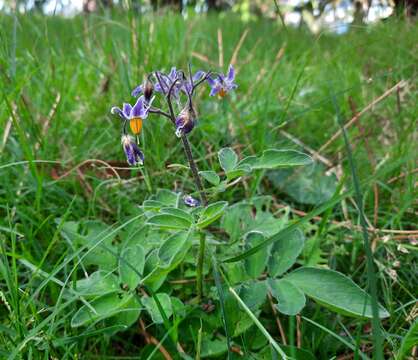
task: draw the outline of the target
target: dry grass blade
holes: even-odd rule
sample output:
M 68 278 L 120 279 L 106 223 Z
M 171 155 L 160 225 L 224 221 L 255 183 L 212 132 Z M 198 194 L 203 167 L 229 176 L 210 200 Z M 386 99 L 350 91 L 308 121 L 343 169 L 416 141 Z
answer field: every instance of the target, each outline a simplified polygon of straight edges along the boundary
M 402 80 L 395 85 L 391 88 L 384 92 L 382 95 L 375 99 L 370 103 L 362 110 L 358 113 L 349 121 L 344 125 L 344 130 L 347 130 L 350 127 L 363 115 L 370 110 L 377 104 L 383 100 L 394 92 L 395 92 L 400 88 L 405 87 L 408 81 Z M 341 128 L 323 145 L 321 147 L 318 151 L 318 153 L 323 153 L 325 149 L 329 147 L 336 139 L 340 137 L 343 132 Z
M 232 56 L 230 62 L 230 64 L 235 65 L 237 61 L 238 54 L 249 32 L 249 31 L 248 27 L 243 33 L 240 38 L 235 48 Z
M 217 34 L 218 45 L 219 63 L 219 67 L 222 69 L 224 65 L 224 60 L 223 45 L 223 41 L 222 30 L 220 29 L 218 29 Z

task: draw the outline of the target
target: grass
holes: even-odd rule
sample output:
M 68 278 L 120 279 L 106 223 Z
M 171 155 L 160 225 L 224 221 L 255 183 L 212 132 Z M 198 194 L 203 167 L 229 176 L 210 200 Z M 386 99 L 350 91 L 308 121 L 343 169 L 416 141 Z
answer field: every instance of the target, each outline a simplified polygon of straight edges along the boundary
M 237 146 L 240 154 L 250 155 L 271 147 L 292 147 L 306 151 L 284 135 L 289 134 L 310 148 L 318 150 L 338 131 L 333 100 L 328 88 L 333 89 L 344 122 L 400 81 L 407 82 L 400 91 L 395 91 L 366 112 L 347 132 L 362 193 L 363 210 L 367 223 L 380 231 L 370 233 L 377 277 L 378 299 L 390 312 L 391 317 L 382 321 L 385 357 L 394 357 L 400 348 L 404 354 L 412 354 L 402 343 L 416 316 L 416 230 L 415 191 L 417 95 L 417 46 L 418 28 L 415 24 L 389 20 L 369 27 L 357 28 L 342 36 L 326 34 L 316 37 L 301 30 L 284 31 L 268 20 L 244 24 L 234 17 L 197 17 L 184 21 L 175 15 L 136 17 L 118 13 L 68 19 L 30 15 L 18 17 L 0 16 L 1 137 L 0 152 L 0 229 L 1 233 L 0 282 L 0 357 L 76 359 L 81 358 L 144 358 L 156 347 L 145 344 L 136 325 L 114 335 L 90 329 L 71 328 L 70 322 L 79 305 L 71 292 L 72 285 L 84 271 L 73 244 L 61 234 L 64 221 L 100 219 L 114 229 L 126 226 L 136 207 L 156 189 L 163 188 L 180 191 L 193 189 L 187 170 L 174 164 L 186 164 L 182 149 L 169 124 L 164 119 L 148 118 L 142 141 L 147 163 L 142 173 L 120 170 L 121 182 L 102 162 L 80 165 L 88 159 L 97 159 L 115 166 L 125 166 L 120 144 L 118 120 L 108 114 L 110 107 L 130 98 L 130 92 L 150 70 L 185 67 L 190 60 L 194 68 L 219 68 L 219 58 L 223 59 L 225 70 L 244 31 L 249 30 L 237 55 L 239 90 L 225 103 L 208 102 L 206 91 L 198 98 L 199 125 L 190 138 L 201 171 L 217 167 L 216 151 L 225 146 Z M 324 221 L 305 224 L 304 228 L 313 263 L 328 266 L 350 276 L 363 288 L 367 288 L 366 259 L 360 229 L 340 226 L 345 220 L 354 226 L 360 225 L 360 214 L 350 199 L 342 199 L 332 212 L 322 214 Z M 321 359 L 352 353 L 354 347 L 370 356 L 374 349 L 368 321 L 336 315 L 311 302 L 303 311 L 297 337 L 303 348 Z M 311 211 L 314 206 L 299 202 L 275 186 L 270 177 L 248 180 L 247 187 L 258 194 L 273 195 L 276 206 L 290 206 L 292 216 Z M 351 169 L 341 136 L 320 152 L 337 170 L 342 188 L 351 187 Z M 156 326 L 145 316 L 148 332 L 156 339 L 174 338 L 182 325 L 171 322 Z M 259 316 L 261 326 L 275 342 L 284 343 L 267 304 Z M 243 185 L 226 192 L 224 200 L 238 202 L 247 191 Z M 285 338 L 295 339 L 293 318 L 281 317 Z M 175 290 L 186 296 L 193 291 L 186 285 Z M 238 341 L 244 354 L 248 339 L 243 335 Z M 184 273 L 178 271 L 170 275 L 170 280 L 183 279 Z M 169 350 L 172 356 L 180 359 L 181 351 L 172 346 Z M 218 30 L 222 36 L 223 54 L 218 53 Z M 222 288 L 218 273 L 216 286 Z M 197 342 L 201 335 L 191 332 Z M 335 341 L 343 336 L 345 342 Z

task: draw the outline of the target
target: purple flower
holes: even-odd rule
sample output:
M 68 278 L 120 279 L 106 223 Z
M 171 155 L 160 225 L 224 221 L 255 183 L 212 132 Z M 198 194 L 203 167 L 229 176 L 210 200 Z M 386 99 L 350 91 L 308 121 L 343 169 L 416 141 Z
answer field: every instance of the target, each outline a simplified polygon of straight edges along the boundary
M 128 120 L 131 129 L 134 134 L 137 135 L 141 132 L 142 128 L 142 123 L 145 118 L 147 118 L 149 110 L 151 106 L 152 100 L 148 103 L 145 99 L 144 96 L 140 96 L 137 101 L 133 107 L 128 103 L 124 103 L 122 110 L 118 107 L 112 107 L 111 112 L 112 114 L 116 114 L 120 116 L 124 120 Z
M 182 110 L 176 120 L 175 127 L 176 125 L 176 131 L 175 133 L 177 137 L 181 137 L 182 135 L 190 133 L 193 129 L 195 125 L 195 120 L 196 116 L 194 110 L 188 106 L 186 108 Z
M 218 74 L 218 77 L 213 79 L 209 77 L 207 80 L 211 88 L 210 96 L 220 95 L 218 96 L 222 98 L 229 92 L 237 88 L 237 84 L 234 82 L 235 78 L 235 72 L 234 68 L 231 63 L 229 67 L 228 73 L 226 76 L 222 74 Z
M 200 205 L 200 201 L 196 199 L 189 195 L 185 195 L 183 199 L 185 204 L 186 205 L 190 207 L 196 207 Z
M 143 165 L 144 160 L 144 156 L 142 152 L 137 145 L 133 137 L 129 135 L 122 135 L 121 141 L 123 148 L 124 151 L 126 155 L 128 164 L 132 166 L 141 165 Z

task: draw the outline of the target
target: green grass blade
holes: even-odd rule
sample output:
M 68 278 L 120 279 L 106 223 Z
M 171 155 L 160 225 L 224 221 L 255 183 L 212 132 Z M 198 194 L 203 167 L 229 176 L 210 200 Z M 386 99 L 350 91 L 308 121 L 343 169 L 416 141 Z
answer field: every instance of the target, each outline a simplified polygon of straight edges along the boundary
M 253 321 L 255 324 L 266 338 L 267 338 L 271 345 L 277 352 L 281 357 L 283 359 L 288 359 L 287 355 L 284 352 L 273 338 L 257 318 L 251 311 L 235 291 L 232 287 L 228 287 L 230 292 L 235 298 L 247 314 Z
M 303 319 L 331 335 L 349 348 L 353 351 L 355 352 L 357 351 L 360 356 L 363 360 L 370 360 L 370 358 L 366 356 L 363 352 L 359 351 L 354 345 L 343 338 L 339 335 L 320 324 L 310 319 L 303 316 L 302 317 Z
M 228 316 L 225 310 L 225 298 L 218 269 L 218 265 L 217 261 L 216 256 L 208 246 L 207 248 L 210 253 L 212 261 L 213 274 L 220 302 L 222 316 L 222 320 L 226 338 L 228 351 L 228 359 L 232 359 L 231 348 L 231 338 L 230 334 L 231 334 L 228 324 L 227 318 Z
M 363 208 L 363 203 L 360 183 L 355 165 L 351 147 L 344 126 L 341 112 L 334 94 L 331 88 L 331 95 L 337 117 L 338 122 L 341 129 L 352 175 L 355 197 L 355 201 L 358 209 L 364 244 L 364 249 L 366 254 L 367 266 L 367 277 L 371 295 L 372 317 L 373 348 L 374 356 L 377 360 L 383 360 L 383 339 L 381 331 L 381 325 L 379 315 L 377 280 L 377 276 L 375 272 L 374 265 L 373 255 L 369 239 L 369 234 L 367 229 L 367 225 Z

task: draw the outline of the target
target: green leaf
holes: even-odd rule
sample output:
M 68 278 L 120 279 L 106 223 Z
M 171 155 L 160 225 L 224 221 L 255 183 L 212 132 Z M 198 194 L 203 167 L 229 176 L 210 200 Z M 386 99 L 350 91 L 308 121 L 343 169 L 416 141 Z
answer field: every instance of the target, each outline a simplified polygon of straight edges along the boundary
M 140 300 L 150 315 L 154 323 L 161 324 L 164 322 L 160 312 L 154 298 L 152 297 L 144 297 Z M 160 303 L 168 319 L 173 314 L 172 307 L 171 300 L 169 296 L 165 293 L 159 293 L 155 295 Z
M 244 262 L 237 262 L 239 263 L 235 263 L 225 264 L 224 269 L 228 277 L 229 282 L 233 285 L 238 284 L 239 284 L 245 281 L 250 280 L 250 276 L 247 273 Z
M 288 217 L 286 214 L 278 218 L 268 211 L 269 206 L 269 201 L 265 201 L 269 198 L 264 197 L 264 199 L 260 198 L 255 198 L 251 199 L 251 202 L 243 201 L 229 206 L 222 218 L 222 227 L 227 232 L 232 243 L 243 237 L 247 233 L 253 231 L 261 232 L 266 238 L 274 235 L 278 233 L 288 221 Z M 254 217 L 254 207 L 256 208 Z
M 179 232 L 168 237 L 163 243 L 159 249 L 156 249 L 147 257 L 145 269 L 147 274 L 142 282 L 152 287 L 155 292 L 161 285 L 168 273 L 175 269 L 183 260 L 192 245 L 192 237 L 189 233 L 183 232 Z
M 304 293 L 290 282 L 284 279 L 276 280 L 278 279 L 268 279 L 268 284 L 270 288 L 272 296 L 277 300 L 276 308 L 282 313 L 288 315 L 295 315 L 299 313 L 305 305 L 306 301 Z
M 72 318 L 71 323 L 71 327 L 77 327 L 89 324 L 96 321 L 111 317 L 121 312 L 125 305 L 131 301 L 133 294 L 127 294 L 121 295 L 117 293 L 110 293 L 99 298 L 93 301 L 89 305 L 91 306 L 84 305 L 78 310 Z M 139 309 L 134 309 L 137 311 Z
M 78 280 L 76 283 L 76 291 L 81 295 L 85 297 L 89 297 L 90 296 L 95 297 L 107 294 L 108 293 L 115 292 L 120 290 L 118 280 L 116 276 L 112 273 L 104 271 L 96 271 L 88 277 L 84 279 Z
M 369 318 L 372 318 L 371 297 L 348 277 L 338 272 L 332 270 L 309 267 L 302 267 L 283 277 L 316 301 L 332 310 L 345 315 Z M 382 318 L 388 317 L 389 313 L 384 308 L 380 306 L 378 315 Z
M 174 263 L 176 263 L 183 258 L 184 248 L 185 246 L 188 250 L 190 243 L 189 238 L 189 234 L 185 232 L 180 232 L 171 236 L 166 240 L 164 242 L 161 246 L 158 251 L 159 265 L 161 267 L 166 268 L 170 266 Z M 179 256 L 177 255 L 182 254 Z
M 191 223 L 193 222 L 193 218 L 192 215 L 184 210 L 177 208 L 169 207 L 165 207 L 160 210 L 161 213 L 175 216 L 180 217 Z
M 408 359 L 407 358 L 408 354 L 411 350 L 412 348 L 418 344 L 418 319 L 416 319 L 414 323 L 413 323 L 405 336 L 403 337 L 401 345 L 398 352 L 396 356 L 396 360 Z
M 265 268 L 267 264 L 268 256 L 268 249 L 267 247 L 257 253 L 252 255 L 245 259 L 245 266 L 247 274 L 252 278 L 256 278 L 260 276 Z M 264 235 L 260 232 L 256 231 L 253 231 L 246 234 L 245 239 L 246 248 L 250 248 L 259 244 L 263 242 L 265 239 Z
M 132 294 L 127 297 L 126 301 L 124 301 L 117 314 L 107 319 L 106 318 L 106 323 L 110 326 L 122 326 L 126 329 L 127 328 L 137 321 L 141 311 L 141 304 L 137 295 Z M 113 334 L 120 330 L 116 329 Z
M 251 280 L 251 281 L 242 284 L 239 289 L 239 295 L 241 298 L 251 311 L 255 311 L 259 310 L 261 306 L 262 306 L 266 299 L 267 293 L 267 289 L 266 282 L 264 281 Z
M 150 217 L 147 222 L 150 225 L 156 226 L 163 229 L 180 230 L 188 230 L 191 226 L 191 222 L 182 217 L 170 214 L 161 214 Z
M 318 205 L 323 203 L 330 199 L 335 193 L 337 185 L 337 180 L 334 174 L 327 176 L 325 173 L 325 167 L 319 163 L 315 163 L 309 166 L 306 166 L 301 169 L 283 169 L 269 172 L 268 177 L 271 182 L 282 191 L 286 193 L 299 203 L 306 204 Z
M 273 169 L 306 165 L 312 164 L 312 158 L 305 154 L 295 150 L 277 149 L 270 149 L 264 151 L 261 157 L 257 158 L 256 162 L 252 160 L 253 164 L 250 164 L 253 170 L 258 169 Z M 245 163 L 249 164 L 249 160 Z
M 233 170 L 236 166 L 238 162 L 238 157 L 236 153 L 235 153 L 233 149 L 228 147 L 229 148 L 223 148 L 218 152 L 218 156 L 220 164 L 223 170 L 227 173 Z
M 180 193 L 178 193 L 171 191 L 167 189 L 159 189 L 155 197 L 155 200 L 162 203 L 166 206 L 171 207 L 176 207 L 178 203 L 180 195 Z
M 207 181 L 213 185 L 217 186 L 220 182 L 220 177 L 213 171 L 200 171 L 199 174 Z
M 145 260 L 145 252 L 142 246 L 138 245 L 126 247 L 122 250 L 121 255 L 119 261 L 119 272 L 122 283 L 128 285 L 129 289 L 135 289 L 139 283 L 144 270 Z
M 203 358 L 212 357 L 218 357 L 222 355 L 228 351 L 227 343 L 225 338 L 221 339 L 218 339 L 210 340 L 211 336 L 210 334 L 204 334 L 201 346 L 201 352 L 200 356 Z
M 206 227 L 215 221 L 222 216 L 226 209 L 228 205 L 228 203 L 224 201 L 220 201 L 212 204 L 205 208 L 201 214 L 198 222 L 197 225 L 200 229 Z
M 114 255 L 117 251 L 117 247 L 112 243 L 116 233 L 109 237 L 109 231 L 110 227 L 104 223 L 99 221 L 86 221 L 79 224 L 71 222 L 65 223 L 61 232 L 63 236 L 73 243 L 77 246 L 86 246 L 88 250 L 82 259 L 84 265 L 92 265 L 97 266 L 102 270 L 112 271 L 116 267 L 117 261 Z
M 234 262 L 239 261 L 259 251 L 263 248 L 280 239 L 288 236 L 301 226 L 320 214 L 329 209 L 337 204 L 343 199 L 352 194 L 352 191 L 348 191 L 342 194 L 336 195 L 331 199 L 322 205 L 315 209 L 310 212 L 302 218 L 285 227 L 281 231 L 274 235 L 268 238 L 262 243 L 244 252 L 242 252 L 238 255 L 226 259 L 222 262 Z
M 244 175 L 251 172 L 251 168 L 249 165 L 243 164 L 241 165 L 240 165 L 234 169 L 226 173 L 227 179 L 230 181 L 234 179 Z
M 161 208 L 165 206 L 165 204 L 161 202 L 153 200 L 145 200 L 142 205 L 143 209 L 148 211 L 153 210 L 157 210 L 157 211 Z
M 285 272 L 295 263 L 297 258 L 303 249 L 304 245 L 304 236 L 302 232 L 298 229 L 291 233 L 286 237 L 280 238 L 273 244 L 270 257 L 268 260 L 268 270 L 271 277 L 276 277 L 283 274 Z

